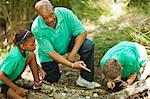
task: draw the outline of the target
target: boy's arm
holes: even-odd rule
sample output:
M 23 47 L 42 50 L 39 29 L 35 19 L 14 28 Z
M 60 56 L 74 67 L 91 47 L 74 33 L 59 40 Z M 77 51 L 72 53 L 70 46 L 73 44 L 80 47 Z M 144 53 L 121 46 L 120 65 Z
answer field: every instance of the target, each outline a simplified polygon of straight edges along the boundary
M 137 75 L 137 73 L 132 73 L 134 74 L 131 74 L 128 78 L 126 82 L 129 84 L 127 85 L 131 85 L 135 79 Z

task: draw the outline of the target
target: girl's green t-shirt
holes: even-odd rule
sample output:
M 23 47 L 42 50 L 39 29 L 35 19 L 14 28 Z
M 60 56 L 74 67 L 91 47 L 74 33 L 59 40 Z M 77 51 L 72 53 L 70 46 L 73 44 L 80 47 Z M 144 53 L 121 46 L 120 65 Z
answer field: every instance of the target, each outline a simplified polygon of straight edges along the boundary
M 16 79 L 17 79 L 17 78 L 20 74 L 24 68 L 28 55 L 28 51 L 25 52 L 25 57 L 23 57 L 18 47 L 16 46 L 14 47 L 13 47 L 9 53 L 8 53 L 3 61 L 0 65 L 0 70 L 7 76 L 10 81 L 12 81 Z M 0 84 L 3 84 L 3 82 L 4 81 L 0 80 Z

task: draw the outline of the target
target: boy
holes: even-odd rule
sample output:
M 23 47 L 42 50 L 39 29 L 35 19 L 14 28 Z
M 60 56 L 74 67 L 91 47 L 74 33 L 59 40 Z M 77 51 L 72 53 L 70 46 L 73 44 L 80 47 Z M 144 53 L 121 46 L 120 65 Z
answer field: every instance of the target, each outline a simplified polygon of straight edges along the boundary
M 121 81 L 121 80 L 125 81 L 128 85 L 130 85 L 134 82 L 140 71 L 141 66 L 145 65 L 147 61 L 147 55 L 146 50 L 143 46 L 139 44 L 134 42 L 123 41 L 121 42 L 110 49 L 106 52 L 106 53 L 102 58 L 99 65 L 102 69 L 103 73 L 107 79 L 107 87 L 111 89 L 114 89 L 116 85 L 116 83 Z

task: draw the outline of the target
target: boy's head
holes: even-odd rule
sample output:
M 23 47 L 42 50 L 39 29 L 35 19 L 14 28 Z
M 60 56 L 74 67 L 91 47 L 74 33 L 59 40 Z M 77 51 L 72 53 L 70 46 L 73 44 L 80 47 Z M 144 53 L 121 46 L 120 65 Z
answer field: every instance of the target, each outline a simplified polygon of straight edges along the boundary
M 14 41 L 14 44 L 19 47 L 23 50 L 25 50 L 34 51 L 36 47 L 35 43 L 35 39 L 32 33 L 30 33 L 32 32 L 25 29 L 20 29 L 22 30 L 18 30 L 16 33 Z
M 106 78 L 110 80 L 114 80 L 121 77 L 122 67 L 119 61 L 115 59 L 111 58 L 113 59 L 108 59 L 104 65 L 103 70 L 103 72 Z

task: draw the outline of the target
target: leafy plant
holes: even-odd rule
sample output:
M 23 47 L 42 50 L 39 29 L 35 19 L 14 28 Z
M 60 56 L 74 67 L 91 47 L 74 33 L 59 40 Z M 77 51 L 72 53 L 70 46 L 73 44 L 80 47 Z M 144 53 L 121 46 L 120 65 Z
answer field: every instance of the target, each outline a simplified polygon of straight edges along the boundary
M 6 28 L 5 33 L 1 34 L 1 40 L 5 40 L 9 42 L 11 42 L 16 30 L 19 28 L 25 28 L 23 27 L 29 28 L 28 24 L 29 25 L 30 25 L 34 16 L 35 16 L 34 9 L 34 3 L 38 0 L 18 0 L 20 1 L 16 0 L 1 0 L 0 3 L 0 19 L 5 21 L 5 27 L 6 25 L 5 30 Z

